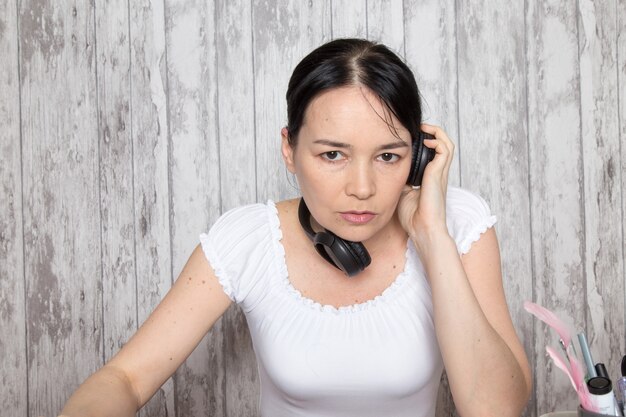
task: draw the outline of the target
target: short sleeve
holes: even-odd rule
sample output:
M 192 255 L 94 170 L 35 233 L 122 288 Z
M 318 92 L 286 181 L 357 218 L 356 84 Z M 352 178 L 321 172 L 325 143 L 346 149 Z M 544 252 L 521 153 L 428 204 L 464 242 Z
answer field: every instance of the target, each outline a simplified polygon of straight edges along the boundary
M 489 206 L 483 198 L 469 191 L 455 187 L 448 187 L 446 206 L 446 219 L 448 230 L 456 243 L 458 252 L 462 255 L 469 252 L 471 245 L 480 238 L 481 235 L 495 224 L 497 219 L 491 212 Z
M 203 251 L 225 292 L 231 300 L 243 306 L 244 310 L 252 308 L 263 292 L 263 278 L 273 266 L 271 252 L 271 241 L 272 235 L 268 219 L 268 206 L 261 204 L 254 204 L 233 209 L 225 213 L 218 219 L 207 233 L 200 235 L 200 241 Z

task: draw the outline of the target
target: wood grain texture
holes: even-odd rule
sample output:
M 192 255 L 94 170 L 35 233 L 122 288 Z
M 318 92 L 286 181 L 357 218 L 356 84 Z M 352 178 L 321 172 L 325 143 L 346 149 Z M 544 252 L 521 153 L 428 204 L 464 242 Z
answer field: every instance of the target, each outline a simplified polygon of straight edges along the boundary
M 617 20 L 617 67 L 619 111 L 619 130 L 618 135 L 620 147 L 621 187 L 621 210 L 622 216 L 621 220 L 622 230 L 622 256 L 621 254 L 623 269 L 621 279 L 618 280 L 626 283 L 626 191 L 626 157 L 626 105 L 624 105 L 626 98 L 626 2 L 617 2 L 616 12 Z
M 621 206 L 624 191 L 620 177 L 620 150 L 618 113 L 619 105 L 618 95 L 616 1 L 594 2 L 582 0 L 579 5 L 578 38 L 580 61 L 581 133 L 583 157 L 584 212 L 586 297 L 586 326 L 587 334 L 595 360 L 606 364 L 613 380 L 620 376 L 619 365 L 625 352 L 624 339 L 624 263 L 622 247 L 624 241 L 622 231 L 616 225 L 623 221 Z
M 109 0 L 97 3 L 96 13 L 98 125 L 100 180 L 100 208 L 102 253 L 103 327 L 104 361 L 108 361 L 137 330 L 137 310 L 133 184 L 133 153 L 131 117 L 130 42 L 128 4 L 126 0 Z
M 164 4 L 162 0 L 129 2 L 130 31 L 131 83 L 131 113 L 134 171 L 133 175 L 134 193 L 135 251 L 136 255 L 138 323 L 142 323 L 169 289 L 172 282 L 170 227 L 169 208 L 170 204 L 169 181 L 167 102 L 166 98 L 167 78 L 165 39 Z M 142 411 L 143 416 L 175 415 L 173 382 L 170 378 L 155 394 Z
M 303 3 L 293 0 L 276 2 L 253 3 L 253 34 L 255 98 L 255 117 L 257 172 L 257 197 L 260 202 L 271 198 L 276 201 L 296 196 L 297 188 L 295 179 L 289 175 L 282 161 L 280 150 L 280 128 L 287 124 L 285 95 L 291 71 L 303 57 L 316 47 L 330 39 L 330 5 L 323 1 Z
M 522 302 L 533 298 L 533 278 L 532 274 L 528 166 L 528 131 L 525 111 L 527 100 L 525 89 L 525 47 L 524 2 L 512 2 L 504 9 L 498 1 L 457 2 L 457 30 L 459 109 L 459 150 L 461 186 L 476 192 L 485 198 L 498 219 L 496 227 L 500 242 L 504 288 L 513 322 L 527 352 L 533 352 L 532 321 L 522 308 Z M 534 408 L 531 400 L 528 408 Z
M 348 37 L 367 38 L 367 0 L 330 0 L 331 14 L 331 34 L 332 38 L 343 38 Z
M 381 0 L 377 1 L 367 1 L 367 38 L 383 43 L 401 56 L 405 57 L 404 15 L 403 4 L 403 0 Z
M 457 155 L 450 168 L 449 183 L 458 186 L 460 182 L 460 171 L 458 155 L 460 151 L 458 121 L 458 87 L 457 64 L 456 29 L 456 13 L 454 1 L 420 0 L 409 0 L 404 2 L 405 59 L 415 74 L 422 98 L 423 122 L 441 126 L 455 144 Z
M 0 54 L 3 58 L 0 63 L 0 232 L 0 381 L 2 388 L 0 392 L 0 403 L 2 407 L 2 413 L 8 416 L 25 416 L 27 412 L 27 362 L 26 349 L 24 267 L 22 201 L 20 116 L 20 84 L 18 54 L 17 11 L 15 2 L 0 2 Z
M 58 411 L 74 388 L 102 363 L 102 297 L 100 261 L 100 227 L 98 190 L 97 115 L 94 38 L 94 11 L 91 5 L 68 2 L 25 1 L 20 3 L 19 15 L 20 65 L 21 71 L 24 227 L 26 291 L 26 323 L 27 335 L 29 415 L 48 415 Z
M 239 206 L 256 202 L 255 135 L 255 105 L 253 49 L 252 16 L 252 5 L 245 0 L 229 1 L 222 0 L 217 3 L 217 11 L 220 18 L 217 21 L 217 47 L 219 63 L 218 72 L 218 103 L 219 113 L 218 128 L 220 136 L 219 147 L 220 158 L 219 162 L 222 190 L 222 210 L 226 211 Z
M 579 176 L 582 169 L 582 152 L 580 138 L 580 93 L 574 86 L 579 83 L 578 48 L 576 26 L 576 6 L 560 7 L 554 2 L 550 4 L 530 4 L 527 14 L 528 30 L 534 36 L 528 36 L 527 54 L 528 68 L 528 130 L 531 187 L 530 192 L 533 237 L 532 241 L 534 274 L 535 278 L 534 295 L 536 302 L 552 310 L 572 324 L 584 324 L 585 279 L 584 274 L 584 216 L 582 203 L 583 195 Z M 556 410 L 575 409 L 577 401 L 565 375 L 554 367 L 550 359 L 543 353 L 547 345 L 555 345 L 558 339 L 553 331 L 537 320 L 534 325 L 536 334 L 534 347 L 536 366 L 535 375 L 537 415 Z
M 256 147 L 255 128 L 254 55 L 253 45 L 252 2 L 242 0 L 217 2 L 217 13 L 220 18 L 217 20 L 218 82 L 218 104 L 219 110 L 218 129 L 220 134 L 219 149 L 220 161 L 222 211 L 226 211 L 239 206 L 257 201 L 255 151 Z M 256 361 L 246 320 L 242 310 L 234 304 L 225 314 L 222 320 L 224 335 L 224 366 L 226 415 L 255 416 L 259 414 L 259 385 Z
M 173 1 L 166 4 L 166 23 L 168 67 L 168 110 L 170 117 L 170 148 L 172 255 L 174 277 L 179 273 L 194 247 L 199 243 L 198 238 L 199 233 L 206 230 L 216 219 L 220 211 L 220 175 L 218 150 L 217 103 L 217 59 L 215 27 L 216 15 L 214 2 L 198 1 Z M 175 378 L 176 416 L 223 416 L 228 414 L 225 408 L 223 338 L 222 325 L 218 322 L 177 372 Z

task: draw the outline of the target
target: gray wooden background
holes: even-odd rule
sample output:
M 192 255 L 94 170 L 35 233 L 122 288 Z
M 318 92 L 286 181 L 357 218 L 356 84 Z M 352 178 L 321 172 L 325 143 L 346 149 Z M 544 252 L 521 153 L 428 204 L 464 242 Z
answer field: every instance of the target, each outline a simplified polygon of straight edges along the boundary
M 575 1 L 363 0 L 258 1 L 244 0 L 0 0 L 0 413 L 3 417 L 54 416 L 77 384 L 108 360 L 124 343 L 168 290 L 198 238 L 223 211 L 242 204 L 294 196 L 298 193 L 281 163 L 279 129 L 287 122 L 284 95 L 291 68 L 312 48 L 335 37 L 358 36 L 382 41 L 404 56 L 416 73 L 424 98 L 426 121 L 443 125 L 459 146 L 451 182 L 484 195 L 497 215 L 507 297 L 514 320 L 532 364 L 536 389 L 525 414 L 534 417 L 550 410 L 575 408 L 576 398 L 564 375 L 546 359 L 544 346 L 557 343 L 554 334 L 522 310 L 523 300 L 534 300 L 567 317 L 575 329 L 585 328 L 596 360 L 606 362 L 614 379 L 625 348 L 626 105 L 626 2 L 622 0 Z M 258 391 L 256 368 L 243 315 L 233 307 L 141 413 L 145 416 L 255 416 Z M 438 415 L 455 414 L 444 380 Z

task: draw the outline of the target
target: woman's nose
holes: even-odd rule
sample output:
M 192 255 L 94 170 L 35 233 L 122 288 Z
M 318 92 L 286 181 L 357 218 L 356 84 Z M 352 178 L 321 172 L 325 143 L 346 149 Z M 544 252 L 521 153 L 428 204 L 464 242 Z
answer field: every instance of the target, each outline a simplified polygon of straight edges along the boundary
M 373 195 L 376 191 L 375 176 L 371 164 L 364 162 L 358 162 L 354 161 L 350 169 L 347 173 L 346 194 L 351 196 L 355 196 L 359 199 L 365 199 Z

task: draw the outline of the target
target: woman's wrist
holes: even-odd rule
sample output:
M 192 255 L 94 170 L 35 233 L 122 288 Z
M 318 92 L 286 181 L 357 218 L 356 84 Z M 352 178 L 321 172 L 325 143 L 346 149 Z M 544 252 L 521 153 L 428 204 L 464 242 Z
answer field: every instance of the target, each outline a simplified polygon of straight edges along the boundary
M 410 235 L 420 257 L 427 258 L 437 253 L 444 252 L 453 248 L 456 253 L 456 245 L 453 238 L 450 235 L 446 226 L 441 227 L 434 227 L 422 228 L 415 233 Z

